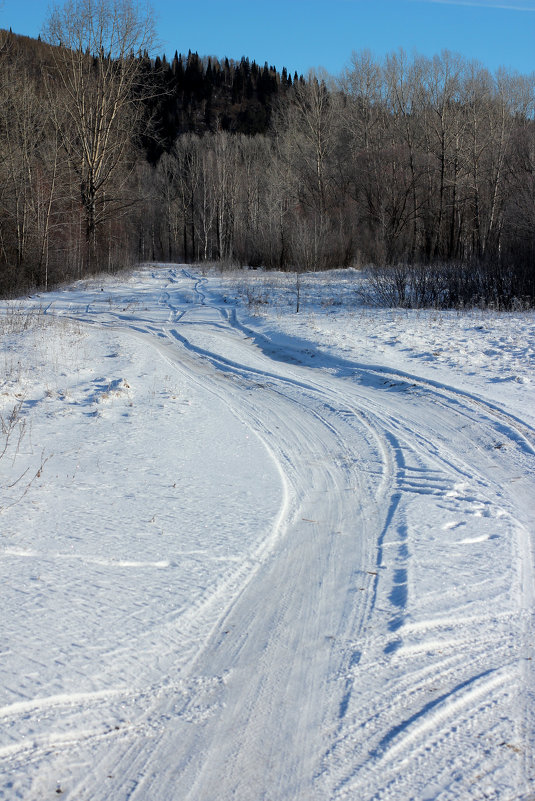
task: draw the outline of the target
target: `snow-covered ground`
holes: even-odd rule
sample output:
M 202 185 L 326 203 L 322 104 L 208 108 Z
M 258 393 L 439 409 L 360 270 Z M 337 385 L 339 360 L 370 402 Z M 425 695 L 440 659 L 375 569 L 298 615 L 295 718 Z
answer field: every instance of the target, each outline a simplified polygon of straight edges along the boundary
M 535 315 L 472 310 L 461 313 L 367 308 L 358 300 L 362 277 L 353 272 L 301 277 L 301 312 L 295 315 L 295 278 L 262 272 L 202 273 L 188 268 L 151 266 L 117 278 L 99 278 L 26 300 L 0 303 L 2 353 L 0 469 L 0 558 L 2 573 L 0 640 L 0 799 L 38 801 L 60 795 L 72 801 L 349 801 L 526 800 L 535 798 L 534 594 L 533 557 L 535 522 Z

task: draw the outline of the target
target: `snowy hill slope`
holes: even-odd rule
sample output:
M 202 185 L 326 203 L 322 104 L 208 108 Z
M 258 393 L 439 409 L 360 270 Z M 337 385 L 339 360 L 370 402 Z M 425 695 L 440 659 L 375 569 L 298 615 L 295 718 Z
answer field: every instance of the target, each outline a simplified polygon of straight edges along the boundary
M 293 285 L 285 276 L 199 274 L 179 266 L 142 269 L 127 277 L 94 280 L 2 308 L 4 373 L 0 409 L 9 440 L 0 464 L 2 603 L 0 682 L 2 799 L 142 800 L 373 799 L 527 799 L 533 791 L 534 774 L 533 615 L 533 549 L 535 481 L 534 316 L 365 309 L 357 303 L 356 275 L 309 276 L 302 285 L 303 312 L 293 314 Z

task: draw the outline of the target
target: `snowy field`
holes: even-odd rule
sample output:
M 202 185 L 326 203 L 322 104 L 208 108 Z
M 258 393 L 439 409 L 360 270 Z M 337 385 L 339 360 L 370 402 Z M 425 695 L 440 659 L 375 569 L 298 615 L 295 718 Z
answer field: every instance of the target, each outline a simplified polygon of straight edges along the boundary
M 373 309 L 358 300 L 363 278 L 355 272 L 302 276 L 300 313 L 295 315 L 295 277 L 258 272 L 220 273 L 154 265 L 116 278 L 99 278 L 29 299 L 0 303 L 1 372 L 0 509 L 1 613 L 0 628 L 0 799 L 94 801 L 473 801 L 535 800 L 534 534 L 535 530 L 535 314 Z

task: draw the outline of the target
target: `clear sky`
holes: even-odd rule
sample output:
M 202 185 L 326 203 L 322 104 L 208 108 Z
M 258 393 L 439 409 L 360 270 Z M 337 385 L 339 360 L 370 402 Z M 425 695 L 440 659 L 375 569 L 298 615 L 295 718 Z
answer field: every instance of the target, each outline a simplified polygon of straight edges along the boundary
M 309 68 L 323 67 L 332 75 L 339 75 L 348 64 L 353 50 L 369 48 L 378 58 L 402 46 L 411 55 L 414 51 L 428 56 L 447 49 L 479 61 L 493 71 L 502 66 L 523 73 L 535 72 L 535 0 L 152 0 L 160 43 L 158 51 L 172 58 L 175 50 L 186 54 L 189 49 L 202 54 L 237 59 L 246 56 L 262 65 L 266 61 L 280 69 L 285 65 L 290 72 L 306 73 Z M 49 0 L 0 0 L 0 27 L 37 38 L 48 11 Z

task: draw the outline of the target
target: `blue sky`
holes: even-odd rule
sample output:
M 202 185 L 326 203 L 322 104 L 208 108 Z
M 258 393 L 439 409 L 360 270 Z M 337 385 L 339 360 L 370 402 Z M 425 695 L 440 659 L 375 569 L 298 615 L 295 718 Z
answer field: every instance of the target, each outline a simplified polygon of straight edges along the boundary
M 535 71 L 535 0 L 153 0 L 161 46 L 158 51 L 172 57 L 175 50 L 186 53 L 190 49 L 200 54 L 239 59 L 244 55 L 262 65 L 266 61 L 280 69 L 285 66 L 292 72 L 306 73 L 309 68 L 322 67 L 337 76 L 349 62 L 353 50 L 369 48 L 378 58 L 402 46 L 410 55 L 414 50 L 427 56 L 447 49 L 478 60 L 493 71 L 502 66 L 523 73 Z M 0 27 L 36 37 L 47 14 L 49 0 L 0 0 Z

